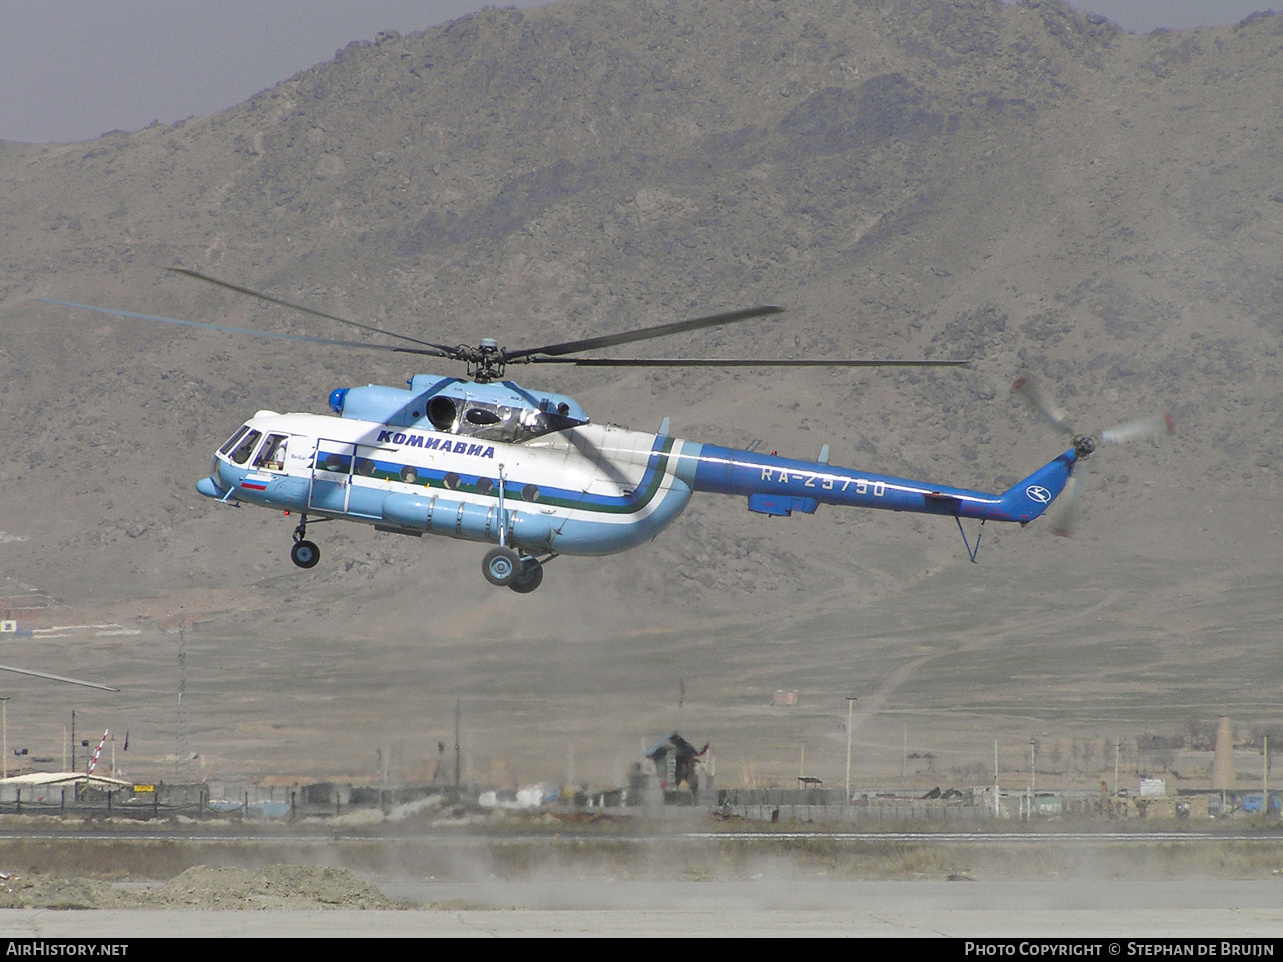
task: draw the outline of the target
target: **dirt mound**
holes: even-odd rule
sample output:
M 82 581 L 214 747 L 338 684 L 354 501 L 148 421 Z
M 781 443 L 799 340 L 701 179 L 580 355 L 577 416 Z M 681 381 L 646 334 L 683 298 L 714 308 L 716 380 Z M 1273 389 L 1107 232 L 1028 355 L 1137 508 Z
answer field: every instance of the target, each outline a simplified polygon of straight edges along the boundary
M 261 869 L 192 867 L 164 884 L 129 886 L 85 879 L 73 879 L 38 875 L 9 877 L 0 881 L 0 908 L 99 909 L 118 908 L 163 908 L 207 910 L 334 909 L 393 909 L 402 907 L 382 895 L 374 885 L 346 868 L 279 865 Z
M 384 897 L 374 885 L 348 869 L 324 866 L 301 866 L 277 865 L 260 870 L 198 866 L 188 869 L 161 887 L 137 893 L 149 907 L 253 909 L 300 909 L 309 908 L 386 909 L 399 907 L 395 903 Z

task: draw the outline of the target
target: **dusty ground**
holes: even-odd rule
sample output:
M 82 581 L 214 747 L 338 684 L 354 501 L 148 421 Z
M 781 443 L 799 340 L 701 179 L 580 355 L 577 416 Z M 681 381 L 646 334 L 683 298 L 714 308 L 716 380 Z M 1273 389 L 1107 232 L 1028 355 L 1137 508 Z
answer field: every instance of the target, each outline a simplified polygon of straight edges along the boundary
M 66 825 L 51 819 L 6 818 L 0 837 L 0 931 L 9 938 L 133 938 L 206 935 L 288 937 L 428 935 L 503 937 L 599 935 L 877 935 L 967 937 L 1277 937 L 1283 933 L 1283 837 L 1249 823 L 1223 824 L 1223 838 L 1020 837 L 963 842 L 947 834 L 853 840 L 761 834 L 740 838 L 705 820 L 604 819 L 591 823 L 451 811 L 386 818 L 309 820 L 288 831 L 229 822 L 221 828 L 179 820 L 145 827 L 146 837 L 130 838 L 125 820 Z M 1058 835 L 1101 825 L 1060 822 L 1045 826 Z
M 381 821 L 306 820 L 291 828 L 173 821 L 142 827 L 118 819 L 74 824 L 50 819 L 6 818 L 0 838 L 0 909 L 363 911 L 419 908 L 465 911 L 512 907 L 527 909 L 694 908 L 708 904 L 825 910 L 846 904 L 833 885 L 977 883 L 976 893 L 1007 885 L 1011 892 L 994 906 L 1006 906 L 1054 884 L 1070 884 L 1075 894 L 1071 902 L 1027 902 L 1031 909 L 1061 904 L 1082 909 L 1110 907 L 1114 901 L 1099 895 L 1100 886 L 1115 885 L 1122 894 L 1141 884 L 1159 883 L 1180 889 L 1188 908 L 1209 908 L 1200 887 L 1228 881 L 1252 882 L 1253 897 L 1277 908 L 1283 877 L 1283 837 L 1277 827 L 1242 820 L 1203 827 L 1179 823 L 1102 826 L 1099 822 L 1049 821 L 1037 831 L 1003 835 L 1001 826 L 986 826 L 966 840 L 938 825 L 890 826 L 900 831 L 855 837 L 827 833 L 822 825 L 741 827 L 694 817 L 659 820 L 630 816 L 588 820 L 452 811 L 385 818 Z M 1140 909 L 1147 904 L 1129 893 L 1125 904 Z
M 301 866 L 280 865 L 259 869 L 193 867 L 160 884 L 131 884 L 107 882 L 91 879 L 19 874 L 10 874 L 0 881 L 0 908 L 103 909 L 214 909 L 218 910 L 387 909 L 399 906 L 381 894 L 372 883 L 348 869 L 325 866 Z

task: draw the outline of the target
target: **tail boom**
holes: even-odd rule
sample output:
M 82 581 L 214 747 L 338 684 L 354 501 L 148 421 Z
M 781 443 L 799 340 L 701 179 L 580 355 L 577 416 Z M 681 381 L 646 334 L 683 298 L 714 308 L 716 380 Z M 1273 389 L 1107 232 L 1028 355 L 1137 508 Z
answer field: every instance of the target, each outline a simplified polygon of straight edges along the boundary
M 1064 489 L 1078 457 L 1072 448 L 999 495 L 837 467 L 821 462 L 810 462 L 704 444 L 693 452 L 694 464 L 684 464 L 694 491 L 747 496 L 750 510 L 772 515 L 786 515 L 796 511 L 812 514 L 820 503 L 1008 522 L 1027 523 L 1039 517 Z

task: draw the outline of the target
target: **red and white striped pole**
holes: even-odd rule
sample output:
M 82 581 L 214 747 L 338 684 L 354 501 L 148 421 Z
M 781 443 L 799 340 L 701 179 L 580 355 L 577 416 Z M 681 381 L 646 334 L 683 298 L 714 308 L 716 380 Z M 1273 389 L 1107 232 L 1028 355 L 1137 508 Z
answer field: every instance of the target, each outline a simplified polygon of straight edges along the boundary
M 95 770 L 97 764 L 103 748 L 110 734 L 110 730 L 105 730 L 103 736 L 93 754 L 88 767 L 87 774 L 92 775 Z

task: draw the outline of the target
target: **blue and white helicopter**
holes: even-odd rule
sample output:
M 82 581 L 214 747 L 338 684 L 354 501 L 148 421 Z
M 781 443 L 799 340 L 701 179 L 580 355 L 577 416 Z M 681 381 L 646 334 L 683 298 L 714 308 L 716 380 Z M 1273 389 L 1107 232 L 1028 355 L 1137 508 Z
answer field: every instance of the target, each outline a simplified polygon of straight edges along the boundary
M 560 555 L 607 555 L 629 549 L 653 538 L 676 519 L 696 492 L 744 496 L 750 511 L 775 516 L 815 512 L 821 503 L 953 516 L 973 562 L 981 539 L 968 543 L 962 519 L 1026 524 L 1040 517 L 1071 482 L 1074 469 L 1101 442 L 1119 442 L 1170 427 L 1170 417 L 1140 421 L 1091 437 L 1074 433 L 1054 404 L 1023 378 L 1016 387 L 1051 423 L 1072 436 L 1072 447 L 1003 493 L 993 494 L 831 466 L 826 445 L 815 462 L 688 441 L 671 436 L 667 417 L 655 434 L 593 422 L 572 397 L 522 387 L 504 376 L 511 364 L 570 364 L 595 367 L 834 367 L 957 366 L 966 360 L 915 360 L 584 357 L 583 352 L 777 314 L 781 307 L 763 306 L 593 338 L 512 350 L 484 338 L 477 347 L 436 344 L 362 324 L 182 268 L 169 271 L 404 342 L 390 345 L 250 330 L 51 300 L 45 302 L 123 316 L 256 336 L 464 361 L 467 377 L 415 374 L 404 388 L 372 385 L 337 389 L 328 397 L 332 415 L 259 411 L 234 432 L 215 454 L 209 475 L 195 485 L 201 494 L 224 503 L 257 505 L 298 514 L 290 558 L 302 569 L 317 565 L 321 551 L 307 536 L 309 520 L 349 520 L 373 525 L 376 530 L 414 536 L 430 534 L 491 544 L 481 566 L 487 581 L 526 594 L 541 585 L 544 564 Z

